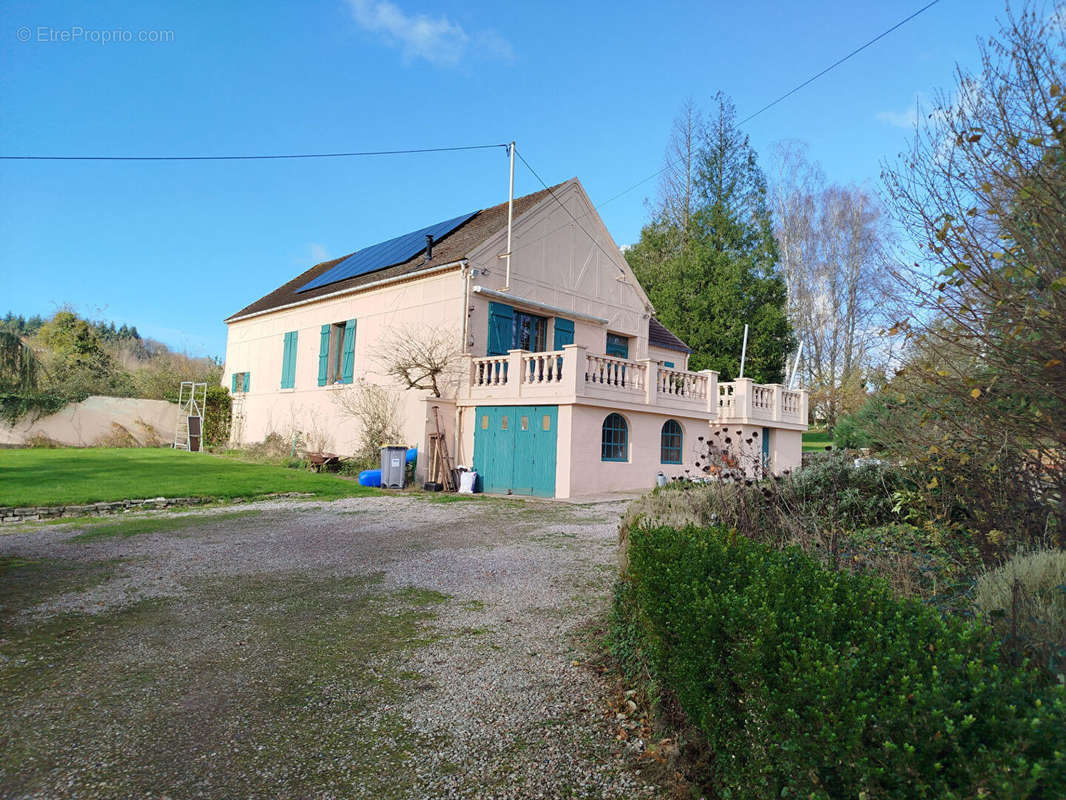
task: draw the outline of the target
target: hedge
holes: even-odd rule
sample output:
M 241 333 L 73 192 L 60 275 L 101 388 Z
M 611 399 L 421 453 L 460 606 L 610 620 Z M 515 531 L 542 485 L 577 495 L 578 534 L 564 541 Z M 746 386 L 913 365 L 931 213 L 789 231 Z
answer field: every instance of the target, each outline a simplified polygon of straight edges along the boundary
M 1066 689 L 1045 684 L 1037 670 L 1003 668 L 995 637 L 983 626 L 944 617 L 916 601 L 898 599 L 880 579 L 825 569 L 797 549 L 779 550 L 719 528 L 637 528 L 630 535 L 627 571 L 616 594 L 614 635 L 620 649 L 639 646 L 659 686 L 673 692 L 690 723 L 703 734 L 710 754 L 700 782 L 727 798 L 1066 798 Z

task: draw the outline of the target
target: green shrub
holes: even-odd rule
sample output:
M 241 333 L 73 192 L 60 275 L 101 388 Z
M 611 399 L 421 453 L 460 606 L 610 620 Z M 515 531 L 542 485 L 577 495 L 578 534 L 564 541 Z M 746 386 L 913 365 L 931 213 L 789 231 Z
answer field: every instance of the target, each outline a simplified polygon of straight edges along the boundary
M 354 477 L 358 476 L 364 470 L 380 468 L 380 454 L 376 457 L 355 456 L 345 459 L 342 463 L 339 470 L 340 474 L 347 476 Z
M 836 452 L 819 453 L 806 468 L 775 480 L 697 484 L 677 483 L 654 491 L 630 505 L 621 525 L 623 543 L 630 528 L 637 524 L 676 527 L 720 524 L 737 530 L 750 538 L 782 544 L 798 544 L 807 549 L 824 547 L 827 534 L 837 534 L 853 529 L 884 525 L 898 520 L 893 493 L 908 484 L 899 468 L 876 463 L 855 467 L 853 456 Z
M 886 524 L 896 519 L 892 493 L 906 484 L 906 478 L 898 468 L 879 463 L 868 463 L 858 467 L 854 466 L 854 457 L 845 453 L 832 452 L 817 456 L 807 467 L 796 472 L 785 486 L 793 491 L 799 504 L 820 518 L 823 524 L 846 529 Z
M 833 430 L 833 444 L 836 449 L 858 449 L 871 447 L 871 438 L 867 430 L 860 426 L 852 415 L 845 415 L 838 420 Z
M 227 443 L 230 437 L 232 398 L 228 388 L 209 382 L 207 386 L 204 426 L 204 442 L 206 446 L 218 447 Z
M 1066 690 L 1045 686 L 1035 669 L 1001 669 L 997 642 L 987 628 L 946 618 L 916 601 L 896 599 L 882 581 L 842 571 L 827 571 L 794 547 L 781 551 L 722 529 L 637 528 L 630 532 L 629 567 L 616 600 L 615 620 L 630 618 L 658 680 L 675 693 L 682 709 L 706 739 L 710 756 L 701 782 L 723 797 L 896 798 L 1057 798 L 1066 795 Z

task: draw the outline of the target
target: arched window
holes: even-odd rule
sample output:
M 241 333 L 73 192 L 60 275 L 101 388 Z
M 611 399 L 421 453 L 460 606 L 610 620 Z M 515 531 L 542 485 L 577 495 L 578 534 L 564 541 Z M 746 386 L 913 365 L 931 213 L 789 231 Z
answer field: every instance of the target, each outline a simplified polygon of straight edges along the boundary
M 676 421 L 671 419 L 664 423 L 661 433 L 661 464 L 682 464 L 682 447 L 683 433 L 680 424 Z
M 615 412 L 607 416 L 602 424 L 601 461 L 628 461 L 628 427 L 624 418 Z

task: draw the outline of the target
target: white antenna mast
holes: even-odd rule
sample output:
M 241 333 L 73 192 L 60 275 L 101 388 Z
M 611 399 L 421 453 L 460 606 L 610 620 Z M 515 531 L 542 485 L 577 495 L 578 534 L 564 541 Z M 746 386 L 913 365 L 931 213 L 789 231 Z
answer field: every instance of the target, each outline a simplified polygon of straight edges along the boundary
M 745 324 L 743 338 L 742 351 L 740 363 L 740 369 L 738 378 L 744 378 L 744 370 L 746 355 L 746 349 L 748 338 L 748 332 L 749 328 L 748 324 Z
M 791 375 L 788 382 L 788 389 L 793 390 L 798 370 L 798 366 L 803 348 L 803 344 L 802 340 L 799 344 L 796 356 L 793 365 Z
M 508 207 L 506 252 L 500 256 L 506 260 L 506 273 L 504 291 L 510 290 L 511 262 L 512 228 L 513 212 L 514 186 L 515 142 L 511 141 L 508 146 L 510 163 L 509 168 L 509 188 Z

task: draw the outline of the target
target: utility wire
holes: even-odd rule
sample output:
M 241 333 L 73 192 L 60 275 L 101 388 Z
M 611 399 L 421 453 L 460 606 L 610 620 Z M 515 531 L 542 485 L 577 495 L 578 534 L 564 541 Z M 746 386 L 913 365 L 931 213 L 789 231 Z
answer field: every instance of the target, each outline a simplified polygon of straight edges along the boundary
M 8 155 L 0 156 L 0 160 L 67 161 L 215 161 L 260 160 L 333 158 L 394 155 L 462 151 L 501 148 L 507 148 L 508 144 L 487 144 L 479 145 L 351 152 L 249 155 L 231 155 L 209 156 L 204 155 L 156 156 L 44 156 L 32 155 L 14 156 Z
M 904 25 L 937 4 L 940 0 L 933 0 L 891 27 L 876 36 L 795 87 L 737 123 L 738 127 L 742 126 L 753 119 L 807 86 Z M 675 165 L 667 159 L 667 165 L 630 186 L 596 206 L 597 210 L 627 194 L 647 182 L 666 172 Z
M 904 25 L 937 4 L 940 0 L 933 0 L 891 27 L 887 29 L 814 75 L 737 123 L 738 128 L 753 119 L 799 91 Z M 593 243 L 625 274 L 624 270 L 619 266 L 615 260 L 581 224 L 522 155 L 520 151 L 515 150 L 517 155 L 526 167 Z M 668 160 L 666 166 L 645 177 L 594 207 L 597 211 L 674 167 L 673 163 Z
M 618 264 L 613 255 L 603 248 L 597 240 L 589 232 L 559 198 L 524 157 L 521 152 L 515 149 L 516 154 L 525 166 L 556 202 L 570 217 L 578 227 L 588 238 L 619 270 L 626 277 L 626 271 L 622 266 Z
M 940 0 L 934 0 L 911 14 L 896 24 L 852 51 L 810 78 L 795 87 L 742 120 L 738 123 L 738 127 L 743 125 L 792 95 L 877 42 L 938 3 Z

